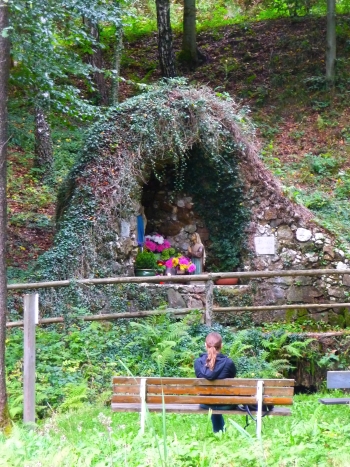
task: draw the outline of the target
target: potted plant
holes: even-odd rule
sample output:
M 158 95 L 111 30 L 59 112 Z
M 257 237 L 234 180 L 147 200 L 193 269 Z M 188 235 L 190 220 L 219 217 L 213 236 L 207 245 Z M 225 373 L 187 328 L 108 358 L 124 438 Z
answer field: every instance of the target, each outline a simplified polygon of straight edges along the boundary
M 135 270 L 135 275 L 139 277 L 152 276 L 156 276 L 157 262 L 156 257 L 152 251 L 145 250 L 143 251 L 139 251 L 136 257 L 134 266 Z
M 236 285 L 238 282 L 238 278 L 220 278 L 215 281 L 216 286 L 217 285 Z

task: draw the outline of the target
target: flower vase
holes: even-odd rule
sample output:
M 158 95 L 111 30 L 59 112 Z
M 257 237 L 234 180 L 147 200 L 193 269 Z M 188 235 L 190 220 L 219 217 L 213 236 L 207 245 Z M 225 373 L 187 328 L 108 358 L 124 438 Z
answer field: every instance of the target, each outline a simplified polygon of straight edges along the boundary
M 177 275 L 184 275 L 185 274 L 185 270 L 177 269 L 176 272 Z
M 173 268 L 167 267 L 165 271 L 165 275 L 169 276 L 170 275 L 174 275 L 176 274 L 175 269 L 176 268 Z

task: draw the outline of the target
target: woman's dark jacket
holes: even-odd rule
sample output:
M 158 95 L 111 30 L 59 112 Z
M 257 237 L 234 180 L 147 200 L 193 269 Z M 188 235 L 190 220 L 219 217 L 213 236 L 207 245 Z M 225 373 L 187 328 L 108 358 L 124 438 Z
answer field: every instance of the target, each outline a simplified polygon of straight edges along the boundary
M 226 356 L 222 354 L 218 354 L 216 360 L 215 365 L 213 370 L 210 370 L 209 367 L 206 367 L 206 361 L 209 356 L 205 353 L 195 360 L 194 365 L 195 373 L 197 378 L 204 378 L 210 380 L 233 378 L 236 376 L 236 368 L 232 360 Z

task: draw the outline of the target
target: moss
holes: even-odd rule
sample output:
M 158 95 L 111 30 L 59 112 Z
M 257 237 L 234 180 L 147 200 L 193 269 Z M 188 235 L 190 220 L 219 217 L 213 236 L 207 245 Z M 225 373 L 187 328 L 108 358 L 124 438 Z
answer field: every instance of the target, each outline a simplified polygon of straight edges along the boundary
M 306 316 L 307 317 L 309 313 L 307 309 L 305 308 L 301 308 L 303 309 L 298 309 L 296 314 L 297 318 L 297 322 L 299 320 L 304 320 Z
M 341 310 L 336 311 L 338 312 L 329 312 L 328 317 L 328 323 L 332 326 L 340 326 L 338 327 L 343 328 L 345 327 L 345 323 L 344 316 L 341 312 Z
M 3 409 L 2 413 L 0 413 L 0 432 L 2 432 L 6 435 L 10 434 L 12 430 L 12 425 L 9 412 L 8 404 L 6 403 Z
M 345 327 L 350 327 L 350 312 L 349 308 L 345 308 L 343 309 L 344 311 L 343 310 L 344 317 L 344 321 Z
M 295 318 L 296 314 L 296 310 L 292 309 L 288 309 L 287 311 L 286 309 L 286 315 L 285 313 L 286 321 L 289 322 L 293 322 Z
M 328 323 L 334 326 L 338 326 L 341 328 L 345 328 L 350 326 L 350 312 L 349 308 L 346 307 L 338 309 L 337 312 L 335 312 L 329 313 L 328 318 Z
M 304 321 L 305 319 L 309 314 L 308 310 L 306 308 L 302 308 L 302 309 L 297 308 L 295 309 L 290 309 L 286 310 L 286 320 L 287 322 L 291 322 L 295 321 L 300 323 Z

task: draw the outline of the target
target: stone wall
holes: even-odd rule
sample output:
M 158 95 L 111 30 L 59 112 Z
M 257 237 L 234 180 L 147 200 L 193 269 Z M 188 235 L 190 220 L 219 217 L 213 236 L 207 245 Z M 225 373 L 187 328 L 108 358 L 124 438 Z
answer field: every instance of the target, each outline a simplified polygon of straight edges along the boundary
M 256 221 L 252 221 L 248 229 L 249 247 L 245 254 L 244 265 L 244 271 L 255 270 L 260 271 L 267 270 L 276 271 L 280 270 L 331 269 L 343 270 L 349 268 L 348 252 L 337 248 L 337 239 L 331 234 L 311 220 L 302 216 L 297 212 L 289 212 L 289 218 L 284 209 L 266 202 L 255 211 Z M 255 281 L 255 291 L 252 296 L 254 305 L 268 305 L 314 303 L 330 303 L 329 309 L 307 309 L 295 311 L 276 310 L 272 312 L 260 312 L 260 321 L 268 321 L 272 319 L 290 319 L 307 316 L 315 320 L 322 320 L 343 326 L 350 324 L 349 309 L 332 308 L 332 302 L 348 302 L 347 297 L 350 293 L 350 275 L 341 276 L 323 276 L 277 277 Z
M 152 183 L 144 187 L 142 201 L 147 222 L 146 229 L 147 233 L 158 232 L 168 239 L 171 245 L 184 254 L 187 254 L 191 242 L 190 238 L 193 233 L 197 233 L 205 245 L 209 239 L 209 233 L 204 222 L 200 217 L 196 211 L 192 198 L 185 193 L 175 193 L 166 186 L 162 186 L 156 190 Z

